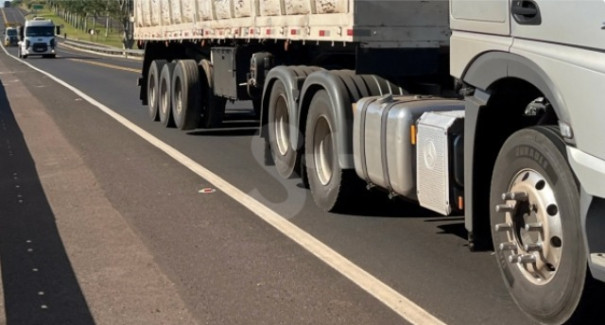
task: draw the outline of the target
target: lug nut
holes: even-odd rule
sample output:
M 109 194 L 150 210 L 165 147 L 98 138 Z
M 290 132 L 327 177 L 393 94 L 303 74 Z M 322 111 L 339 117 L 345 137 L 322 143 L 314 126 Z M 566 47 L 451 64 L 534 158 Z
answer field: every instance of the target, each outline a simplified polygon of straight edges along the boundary
M 512 212 L 514 211 L 514 207 L 506 204 L 498 204 L 500 205 L 496 205 L 496 212 Z
M 525 244 L 524 246 L 524 250 L 527 252 L 541 252 L 543 248 L 543 246 L 541 243 L 537 243 L 535 244 Z
M 515 243 L 511 242 L 502 242 L 504 243 L 500 243 L 499 247 L 500 251 L 517 251 L 517 246 Z
M 502 223 L 500 224 L 496 224 L 495 227 L 495 231 L 497 232 L 501 232 L 508 231 L 512 230 L 512 225 L 508 223 Z
M 509 256 L 509 262 L 512 263 L 518 263 L 527 264 L 534 263 L 536 262 L 536 258 L 534 255 L 530 254 L 520 254 L 516 255 L 513 255 Z
M 532 231 L 542 231 L 543 229 L 543 225 L 540 223 L 527 223 L 529 224 L 525 224 L 525 230 L 529 232 Z
M 508 192 L 502 194 L 502 199 L 505 200 L 527 200 L 528 198 L 528 194 L 525 192 Z

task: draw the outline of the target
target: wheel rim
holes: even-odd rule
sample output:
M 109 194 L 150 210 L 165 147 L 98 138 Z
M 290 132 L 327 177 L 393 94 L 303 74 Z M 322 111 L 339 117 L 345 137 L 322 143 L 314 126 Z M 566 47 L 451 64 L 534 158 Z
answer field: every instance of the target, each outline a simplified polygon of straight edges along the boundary
M 163 117 L 167 116 L 169 104 L 170 97 L 169 94 L 169 90 L 168 88 L 165 80 L 162 80 L 161 91 L 161 103 L 162 101 L 161 110 Z
M 317 175 L 322 185 L 327 185 L 331 180 L 333 173 L 332 165 L 333 161 L 333 142 L 331 126 L 328 120 L 323 116 L 318 118 L 314 131 L 313 144 L 313 157 Z
M 149 100 L 150 106 L 156 105 L 157 91 L 157 87 L 155 83 L 155 78 L 150 78 L 149 83 Z
M 183 109 L 182 92 L 182 87 L 181 82 L 179 77 L 175 82 L 175 87 L 173 95 L 175 96 L 175 103 L 174 101 L 175 106 L 174 108 L 177 114 L 175 115 L 180 116 L 181 113 Z
M 275 105 L 275 116 L 274 121 L 275 133 L 275 137 L 279 154 L 283 156 L 286 155 L 290 148 L 288 131 L 289 127 L 289 118 L 286 100 L 283 96 L 279 96 Z
M 543 175 L 532 169 L 525 169 L 516 174 L 503 197 L 505 204 L 496 206 L 496 211 L 505 211 L 505 223 L 496 225 L 496 231 L 506 231 L 507 242 L 501 243 L 499 249 L 510 251 L 508 258 L 510 263 L 516 263 L 521 272 L 530 282 L 540 285 L 548 283 L 555 275 L 559 268 L 564 244 L 560 209 L 552 186 Z

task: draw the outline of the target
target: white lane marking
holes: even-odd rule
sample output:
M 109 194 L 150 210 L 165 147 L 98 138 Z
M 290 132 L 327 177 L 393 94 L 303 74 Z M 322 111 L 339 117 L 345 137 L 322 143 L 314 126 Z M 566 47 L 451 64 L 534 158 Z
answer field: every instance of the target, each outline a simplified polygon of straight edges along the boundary
M 401 294 L 314 237 L 269 208 L 177 150 L 157 138 L 83 92 L 51 74 L 17 58 L 13 58 L 50 78 L 70 90 L 114 119 L 192 171 L 212 184 L 217 188 L 245 207 L 322 261 L 347 278 L 412 324 L 446 324 Z

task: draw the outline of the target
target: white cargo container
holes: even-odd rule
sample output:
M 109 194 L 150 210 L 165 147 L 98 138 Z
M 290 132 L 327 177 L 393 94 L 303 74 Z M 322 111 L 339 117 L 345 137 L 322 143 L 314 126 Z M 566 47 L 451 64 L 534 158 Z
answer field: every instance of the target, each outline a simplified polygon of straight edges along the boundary
M 141 40 L 194 40 L 203 39 L 218 40 L 241 39 L 270 40 L 360 42 L 369 47 L 439 47 L 447 44 L 449 36 L 448 13 L 448 4 L 444 1 L 394 0 L 388 1 L 354 0 L 203 0 L 194 1 L 159 0 L 155 1 L 135 1 L 135 38 Z
M 181 129 L 220 126 L 227 100 L 251 100 L 251 114 L 260 120 L 261 135 L 266 139 L 267 151 L 279 174 L 285 178 L 301 176 L 319 207 L 332 212 L 348 205 L 359 184 L 381 189 L 393 197 L 401 197 L 442 214 L 463 214 L 471 249 L 492 244 L 505 284 L 520 308 L 540 323 L 559 324 L 570 321 L 605 323 L 598 311 L 588 318 L 580 318 L 590 310 L 591 294 L 600 294 L 593 280 L 605 281 L 605 137 L 603 99 L 605 48 L 602 25 L 605 3 L 601 0 L 570 1 L 529 0 L 447 0 L 134 0 L 134 35 L 144 49 L 140 99 L 148 105 L 150 118 Z

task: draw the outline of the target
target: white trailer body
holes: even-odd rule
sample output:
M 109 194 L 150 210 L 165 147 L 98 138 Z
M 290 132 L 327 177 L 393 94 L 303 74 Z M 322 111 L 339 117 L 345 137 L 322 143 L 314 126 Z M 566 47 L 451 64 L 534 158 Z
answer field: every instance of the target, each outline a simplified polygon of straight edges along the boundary
M 346 0 L 204 0 L 193 1 L 161 0 L 155 1 L 137 0 L 135 4 L 135 40 L 220 40 L 239 39 L 352 42 L 359 42 L 368 47 L 437 47 L 446 45 L 449 41 L 448 6 L 447 1 L 426 1 L 412 0 L 400 1 Z

